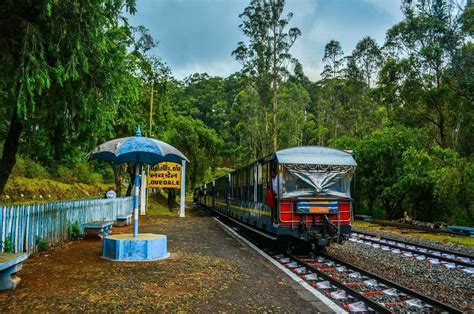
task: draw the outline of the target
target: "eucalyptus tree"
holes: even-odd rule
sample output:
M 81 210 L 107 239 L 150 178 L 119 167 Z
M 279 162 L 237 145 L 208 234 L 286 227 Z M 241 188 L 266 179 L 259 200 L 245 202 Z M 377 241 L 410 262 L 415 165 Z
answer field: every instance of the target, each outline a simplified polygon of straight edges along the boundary
M 357 44 L 356 47 L 352 53 L 352 57 L 361 74 L 364 78 L 367 85 L 369 89 L 376 78 L 378 71 L 382 64 L 382 53 L 380 48 L 375 40 L 369 36 L 362 38 Z
M 0 193 L 3 190 L 16 160 L 19 143 L 26 126 L 36 116 L 47 116 L 49 120 L 48 129 L 57 140 L 62 136 L 74 139 L 81 138 L 81 144 L 91 143 L 90 139 L 110 130 L 110 123 L 102 123 L 112 116 L 107 113 L 114 105 L 120 95 L 124 66 L 129 42 L 127 22 L 123 17 L 124 12 L 135 13 L 135 0 L 72 1 L 57 1 L 7 0 L 0 3 L 0 53 L 1 101 L 6 106 L 10 116 L 9 129 L 5 139 L 0 167 Z M 28 132 L 36 130 L 33 125 Z M 54 126 L 60 131 L 51 130 Z
M 461 16 L 463 9 L 457 5 L 457 1 L 451 0 L 405 0 L 401 8 L 405 18 L 395 25 L 387 32 L 386 49 L 396 52 L 395 59 L 385 64 L 390 68 L 390 77 L 398 87 L 396 93 L 402 97 L 399 104 L 412 117 L 417 117 L 416 122 L 423 121 L 425 125 L 433 128 L 437 143 L 443 147 L 450 145 L 462 121 L 462 115 L 456 114 L 462 101 L 451 89 L 447 75 L 452 65 L 457 52 L 467 38 L 462 29 Z
M 321 81 L 322 94 L 318 103 L 317 115 L 318 127 L 321 130 L 332 129 L 333 139 L 338 137 L 340 111 L 342 111 L 342 105 L 340 101 L 342 85 L 343 85 L 342 78 L 345 63 L 344 54 L 339 41 L 331 40 L 325 46 L 324 55 L 322 60 L 325 64 L 321 75 L 323 79 Z M 326 121 L 332 121 L 330 126 Z
M 137 27 L 132 27 L 134 34 L 133 51 L 130 55 L 131 62 L 135 64 L 133 67 L 133 73 L 142 80 L 143 84 L 148 88 L 147 96 L 143 97 L 146 99 L 148 112 L 148 133 L 150 137 L 165 130 L 171 117 L 170 90 L 172 88 L 174 81 L 170 67 L 159 57 L 153 54 L 151 50 L 158 46 L 158 41 L 156 41 L 145 26 L 140 25 Z M 153 114 L 157 111 L 157 115 Z
M 332 79 L 340 77 L 342 69 L 344 65 L 344 53 L 341 47 L 340 42 L 335 40 L 331 40 L 325 45 L 324 54 L 322 61 L 326 63 L 322 72 L 321 75 L 324 79 Z
M 251 0 L 250 4 L 239 16 L 243 22 L 238 26 L 248 39 L 248 44 L 240 41 L 232 54 L 243 66 L 243 73 L 253 78 L 253 82 L 259 95 L 260 104 L 262 108 L 265 134 L 271 141 L 258 148 L 260 155 L 269 151 L 270 143 L 273 150 L 278 150 L 278 99 L 277 94 L 281 83 L 288 76 L 288 66 L 296 60 L 291 56 L 290 50 L 297 38 L 301 35 L 301 31 L 296 27 L 287 28 L 289 23 L 293 16 L 291 12 L 284 17 L 283 13 L 285 4 L 285 0 Z

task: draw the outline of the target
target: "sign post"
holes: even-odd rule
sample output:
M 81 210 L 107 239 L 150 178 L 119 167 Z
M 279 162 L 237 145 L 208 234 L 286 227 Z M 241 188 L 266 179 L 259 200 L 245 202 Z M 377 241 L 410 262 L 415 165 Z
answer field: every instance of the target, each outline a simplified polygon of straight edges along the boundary
M 170 162 L 163 162 L 158 164 L 151 169 L 148 175 L 147 182 L 148 188 L 176 189 L 181 188 L 180 201 L 179 217 L 185 217 L 185 177 L 186 161 L 182 160 L 181 164 Z
M 185 172 L 186 166 L 186 162 L 183 158 L 182 162 L 181 173 L 182 184 L 181 185 L 180 203 L 180 207 L 179 216 L 181 217 L 185 217 L 185 187 L 186 179 Z
M 147 176 L 145 172 L 143 170 L 142 172 L 141 181 L 140 200 L 140 215 L 146 215 L 146 208 L 147 202 L 146 198 L 147 184 Z

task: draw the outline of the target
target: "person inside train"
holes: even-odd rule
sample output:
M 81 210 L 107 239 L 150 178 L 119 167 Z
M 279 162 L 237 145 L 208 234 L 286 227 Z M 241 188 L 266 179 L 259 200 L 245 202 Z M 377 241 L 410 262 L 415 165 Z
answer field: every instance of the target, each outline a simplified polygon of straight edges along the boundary
M 271 169 L 271 173 L 270 171 L 271 177 L 271 185 L 272 191 L 275 198 L 278 194 L 278 182 L 277 171 L 275 169 Z

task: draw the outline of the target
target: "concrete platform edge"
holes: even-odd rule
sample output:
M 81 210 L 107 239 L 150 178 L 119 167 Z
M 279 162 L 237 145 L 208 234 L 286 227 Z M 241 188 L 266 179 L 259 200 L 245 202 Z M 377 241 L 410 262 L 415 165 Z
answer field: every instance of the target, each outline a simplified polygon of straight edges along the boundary
M 216 218 L 213 219 L 228 233 L 241 242 L 252 248 L 270 262 L 281 270 L 292 279 L 317 298 L 326 306 L 332 311 L 336 313 L 349 313 L 342 309 L 335 303 L 328 298 L 312 287 L 302 279 L 292 272 L 276 261 L 270 256 L 261 250 L 253 244 L 223 223 Z M 327 312 L 327 310 L 323 309 L 317 309 L 322 312 Z
M 117 259 L 113 259 L 108 257 L 102 256 L 100 257 L 103 259 L 115 262 L 125 262 L 123 263 L 130 262 L 153 262 L 157 261 L 164 260 L 170 257 L 170 253 L 168 252 L 166 256 L 160 257 L 155 259 L 139 260 L 128 260 L 120 259 L 122 260 Z

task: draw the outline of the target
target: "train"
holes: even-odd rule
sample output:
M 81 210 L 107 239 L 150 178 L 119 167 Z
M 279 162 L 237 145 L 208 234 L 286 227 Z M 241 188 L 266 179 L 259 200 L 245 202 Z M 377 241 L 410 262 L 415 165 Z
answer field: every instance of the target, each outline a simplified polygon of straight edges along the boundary
M 304 247 L 314 250 L 324 250 L 332 243 L 345 241 L 351 233 L 352 209 L 355 171 L 357 165 L 353 152 L 318 146 L 301 146 L 276 151 L 254 162 L 210 182 L 204 184 L 194 190 L 194 203 L 212 210 L 242 226 L 279 243 L 288 251 L 297 247 Z

